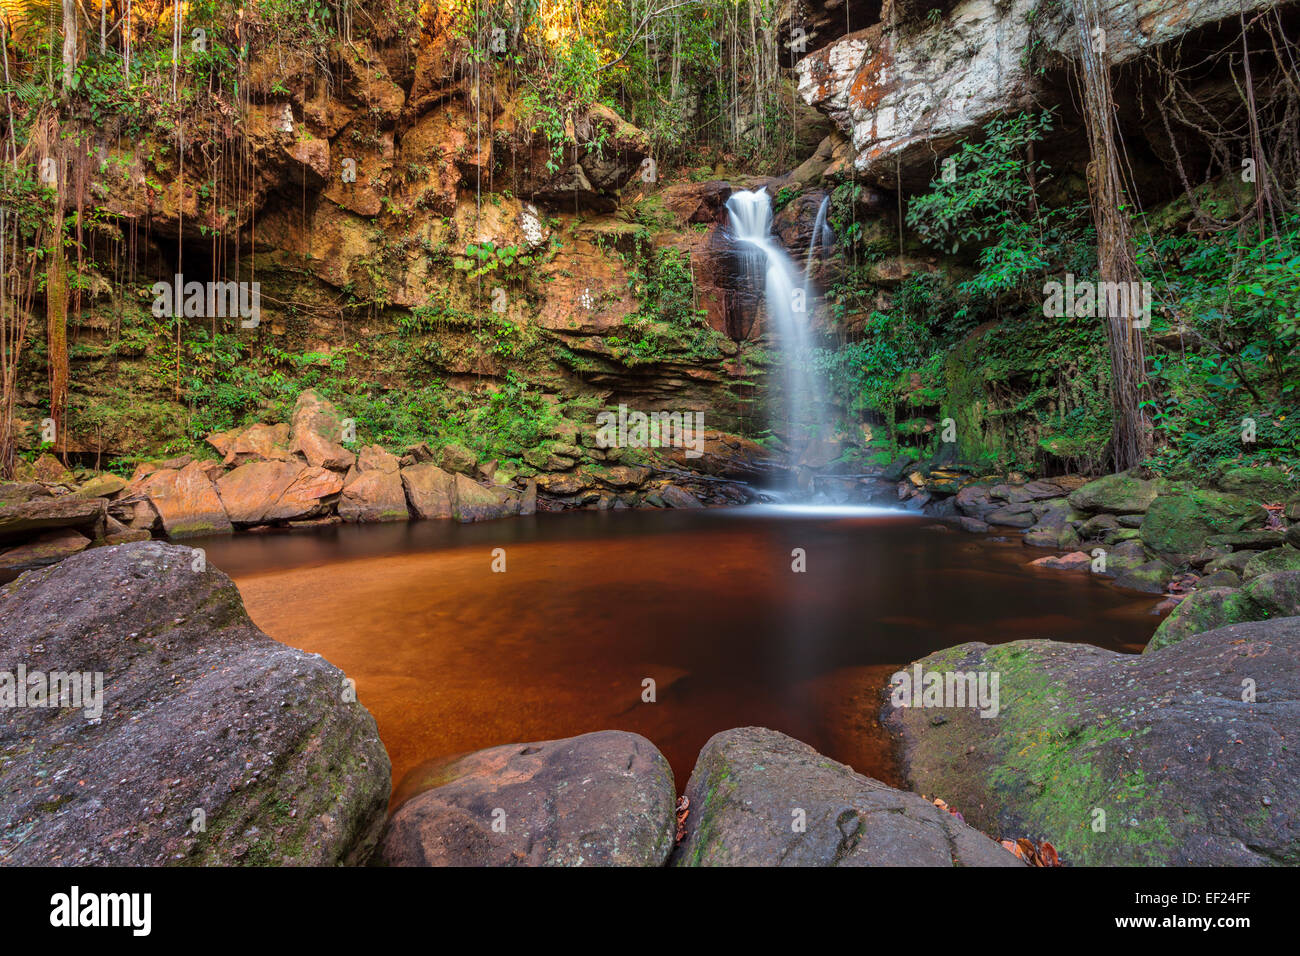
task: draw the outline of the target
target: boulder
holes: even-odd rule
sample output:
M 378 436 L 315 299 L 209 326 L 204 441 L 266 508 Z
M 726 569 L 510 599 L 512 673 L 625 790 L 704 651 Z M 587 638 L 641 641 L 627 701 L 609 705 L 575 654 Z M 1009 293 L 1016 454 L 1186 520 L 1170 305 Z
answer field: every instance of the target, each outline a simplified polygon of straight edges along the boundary
M 343 478 L 338 473 L 322 467 L 304 466 L 301 462 L 253 461 L 233 469 L 218 480 L 216 486 L 232 522 L 241 526 L 317 517 L 327 513 L 336 496 L 342 490 Z
M 43 485 L 37 482 L 16 481 L 12 482 L 0 483 L 0 511 L 12 505 L 29 502 L 35 499 L 53 497 L 53 493 Z
M 0 540 L 13 538 L 56 528 L 76 528 L 84 530 L 92 537 L 96 536 L 96 530 L 102 527 L 106 516 L 106 501 L 98 498 L 88 499 L 73 495 L 61 495 L 57 497 L 36 496 L 25 500 L 8 499 L 0 502 Z
M 440 450 L 439 459 L 442 468 L 447 472 L 454 473 L 472 474 L 476 471 L 477 457 L 473 452 L 461 445 L 451 442 Z
M 34 461 L 32 474 L 37 481 L 55 484 L 74 485 L 76 480 L 72 473 L 67 469 L 59 459 L 49 453 L 43 453 Z
M 457 520 L 463 522 L 472 522 L 499 518 L 517 514 L 519 509 L 519 498 L 514 494 L 502 488 L 484 487 L 462 473 L 455 473 L 453 486 L 454 492 L 452 507 L 452 516 Z
M 344 435 L 342 421 L 334 405 L 313 389 L 306 389 L 298 396 L 292 416 L 290 428 L 290 451 L 302 455 L 312 467 L 345 471 L 355 463 L 357 457 L 339 443 Z
M 1246 581 L 1263 574 L 1277 571 L 1300 570 L 1300 549 L 1288 546 L 1255 554 L 1246 561 L 1241 570 L 1241 577 Z
M 64 528 L 44 532 L 31 541 L 0 552 L 0 572 L 23 571 L 48 566 L 83 550 L 91 544 L 91 539 L 71 528 Z
M 673 508 L 682 508 L 686 509 L 703 508 L 702 504 L 694 494 L 680 487 L 669 484 L 659 490 L 660 496 L 667 505 Z
M 175 538 L 194 535 L 229 533 L 233 530 L 230 520 L 214 485 L 201 463 L 191 462 L 180 469 L 162 468 L 143 478 L 140 489 L 156 511 L 168 536 Z
M 1162 494 L 1151 503 L 1140 530 L 1143 543 L 1150 550 L 1180 562 L 1189 562 L 1211 537 L 1231 534 L 1262 526 L 1267 519 L 1267 512 L 1258 504 L 1244 497 L 1227 493 L 1198 489 L 1176 494 Z
M 1143 652 L 1151 653 L 1177 643 L 1187 637 L 1226 625 L 1300 615 L 1300 569 L 1263 574 L 1248 582 L 1244 588 L 1218 587 L 1199 588 L 1181 602 L 1178 606 L 1160 625 Z
M 1032 639 L 996 646 L 972 642 L 932 654 L 918 662 L 927 673 L 999 674 L 999 713 L 991 719 L 968 707 L 884 707 L 884 724 L 894 737 L 904 779 L 917 792 L 939 795 L 984 832 L 1052 842 L 1066 865 L 1218 866 L 1300 864 L 1300 789 L 1300 750 L 1289 742 L 1300 717 L 1300 617 L 1228 626 L 1192 636 L 1158 653 L 1136 656 L 1083 645 Z
M 377 471 L 395 474 L 400 470 L 399 458 L 377 445 L 371 445 L 363 448 L 358 455 L 356 466 L 358 472 L 363 474 L 369 471 Z
M 420 519 L 451 518 L 454 504 L 454 482 L 452 476 L 431 462 L 404 467 L 400 471 L 402 483 L 411 512 Z
M 1248 497 L 1260 502 L 1283 502 L 1296 491 L 1295 481 L 1284 471 L 1276 466 L 1263 466 L 1261 467 L 1244 467 L 1228 469 L 1218 479 L 1218 487 L 1227 492 Z
M 117 475 L 105 473 L 94 477 L 84 483 L 74 491 L 77 496 L 91 498 L 110 498 L 122 492 L 127 487 L 127 480 Z
M 288 424 L 255 424 L 246 429 L 231 441 L 222 463 L 227 466 L 237 466 L 250 461 L 267 460 L 292 461 L 295 457 L 288 447 L 290 438 L 290 427 Z
M 38 670 L 90 674 L 103 690 L 77 709 L 31 706 L 7 710 L 0 733 L 0 852 L 9 865 L 324 865 L 364 863 L 378 840 L 389 794 L 391 768 L 372 717 L 353 697 L 342 673 L 321 658 L 274 642 L 251 624 L 231 579 L 210 565 L 198 571 L 193 550 L 157 541 L 87 550 L 45 570 L 31 572 L 0 590 L 0 674 Z
M 1078 510 L 1088 512 L 1106 512 L 1116 514 L 1137 514 L 1146 512 L 1159 493 L 1162 483 L 1159 479 L 1148 480 L 1139 478 L 1128 472 L 1104 477 L 1078 488 L 1069 495 L 1069 503 Z
M 537 495 L 538 483 L 536 477 L 528 479 L 528 480 L 520 502 L 519 515 L 524 516 L 532 515 L 536 513 L 537 505 Z
M 406 520 L 410 517 L 403 483 L 399 470 L 385 471 L 373 468 L 362 473 L 344 488 L 338 503 L 338 514 L 344 521 L 375 522 Z
M 746 727 L 717 733 L 703 746 L 685 791 L 688 803 L 684 837 L 673 856 L 674 866 L 1018 866 L 1020 861 L 993 841 L 919 795 L 899 791 L 829 759 L 798 740 L 766 728 Z
M 495 747 L 420 768 L 418 786 L 430 786 L 405 800 L 394 813 L 383 836 L 380 860 L 391 866 L 662 866 L 673 849 L 675 788 L 671 767 L 652 743 L 637 734 L 605 730 L 565 739 Z

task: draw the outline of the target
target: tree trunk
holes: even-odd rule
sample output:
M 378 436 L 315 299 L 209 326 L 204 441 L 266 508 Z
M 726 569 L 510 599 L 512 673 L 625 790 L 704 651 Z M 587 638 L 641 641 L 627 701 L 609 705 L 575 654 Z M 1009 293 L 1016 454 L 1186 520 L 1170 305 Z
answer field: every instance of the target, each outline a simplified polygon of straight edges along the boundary
M 64 35 L 62 49 L 63 77 L 63 84 L 65 91 L 71 87 L 77 62 L 78 39 L 77 34 L 78 25 L 77 20 L 78 10 L 75 0 L 62 0 L 62 22 Z
M 1080 67 L 1084 89 L 1084 113 L 1091 153 L 1089 180 L 1092 209 L 1098 242 L 1098 270 L 1100 283 L 1122 283 L 1123 289 L 1136 289 L 1141 281 L 1134 254 L 1127 217 L 1122 208 L 1124 196 L 1107 49 L 1095 0 L 1072 0 L 1080 45 Z M 1152 453 L 1151 431 L 1141 409 L 1141 391 L 1145 378 L 1145 355 L 1138 315 L 1134 310 L 1134 297 L 1128 298 L 1129 309 L 1105 316 L 1111 367 L 1111 399 L 1113 418 L 1112 453 L 1117 472 L 1137 466 Z M 1105 300 L 1099 288 L 1097 302 Z

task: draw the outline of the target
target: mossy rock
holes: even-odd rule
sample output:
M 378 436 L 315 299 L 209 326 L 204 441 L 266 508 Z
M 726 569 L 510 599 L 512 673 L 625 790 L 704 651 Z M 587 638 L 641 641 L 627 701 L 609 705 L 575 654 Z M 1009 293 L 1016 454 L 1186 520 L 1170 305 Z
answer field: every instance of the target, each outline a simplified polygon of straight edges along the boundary
M 1300 617 L 1227 626 L 1192 636 L 1155 654 L 1137 656 L 1048 640 L 1020 641 L 1003 645 L 967 644 L 937 652 L 917 663 L 927 672 L 999 675 L 1000 712 L 987 720 L 973 707 L 892 707 L 882 687 L 882 719 L 896 743 L 901 774 L 914 792 L 941 797 L 975 827 L 996 837 L 1051 841 L 1067 865 L 1213 866 L 1299 864 L 1300 848 L 1293 823 L 1300 813 L 1300 792 L 1290 781 L 1300 778 L 1300 751 L 1290 741 L 1300 697 Z M 1243 680 L 1269 689 L 1252 702 L 1242 701 Z
M 1248 560 L 1242 570 L 1242 576 L 1244 580 L 1249 581 L 1256 577 L 1273 572 L 1282 571 L 1300 570 L 1300 549 L 1288 546 L 1284 546 L 1273 550 L 1261 552 Z
M 1230 534 L 1262 526 L 1267 519 L 1267 513 L 1259 504 L 1239 495 L 1200 489 L 1178 494 L 1161 495 L 1152 501 L 1140 530 L 1143 543 L 1151 550 L 1178 560 L 1187 560 L 1201 550 L 1211 536 Z
M 1300 615 L 1300 569 L 1263 574 L 1251 580 L 1241 589 L 1222 587 L 1200 589 L 1185 598 L 1161 624 L 1143 653 L 1151 653 L 1172 645 L 1188 637 L 1226 625 Z
M 1275 466 L 1233 468 L 1225 471 L 1218 480 L 1217 485 L 1225 491 L 1245 496 L 1261 502 L 1281 502 L 1296 491 L 1296 484 L 1286 472 Z
M 1069 503 L 1078 510 L 1088 512 L 1105 512 L 1117 514 L 1136 514 L 1146 512 L 1164 488 L 1163 482 L 1159 479 L 1142 479 L 1128 473 L 1107 476 L 1082 486 L 1070 494 Z

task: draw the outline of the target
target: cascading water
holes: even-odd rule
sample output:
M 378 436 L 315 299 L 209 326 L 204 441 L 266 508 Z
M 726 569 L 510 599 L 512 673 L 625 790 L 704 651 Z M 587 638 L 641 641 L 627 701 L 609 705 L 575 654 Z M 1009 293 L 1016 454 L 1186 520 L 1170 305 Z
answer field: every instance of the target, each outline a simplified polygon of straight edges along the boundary
M 830 434 L 825 417 L 824 391 L 819 374 L 812 367 L 811 309 L 813 298 L 808 268 L 801 278 L 795 264 L 771 233 L 773 215 L 770 197 L 764 188 L 756 191 L 737 191 L 727 201 L 731 234 L 741 261 L 742 280 L 764 289 L 765 308 L 781 354 L 785 416 L 785 437 L 791 474 L 797 477 L 808 463 L 816 463 Z M 826 241 L 825 202 L 822 203 L 809 249 L 809 268 L 815 246 Z

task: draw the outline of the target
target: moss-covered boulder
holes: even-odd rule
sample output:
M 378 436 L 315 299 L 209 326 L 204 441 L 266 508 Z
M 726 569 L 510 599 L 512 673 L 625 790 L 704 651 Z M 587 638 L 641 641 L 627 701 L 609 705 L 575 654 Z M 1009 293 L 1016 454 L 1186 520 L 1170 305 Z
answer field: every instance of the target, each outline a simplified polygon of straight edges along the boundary
M 1300 750 L 1291 741 L 1300 713 L 1300 617 L 1226 626 L 1188 638 L 1154 655 L 1126 655 L 1084 645 L 1035 640 L 995 646 L 973 643 L 937 652 L 918 662 L 926 672 L 999 675 L 999 710 L 992 718 L 971 707 L 884 707 L 884 723 L 894 736 L 904 778 L 914 791 L 943 799 L 978 829 L 996 836 L 1050 840 L 1066 864 L 1107 865 L 1202 866 L 1300 864 L 1300 788 Z
M 1200 489 L 1177 494 L 1161 495 L 1151 503 L 1141 527 L 1141 539 L 1148 549 L 1177 562 L 1190 561 L 1212 536 L 1229 534 L 1263 526 L 1268 517 L 1262 506 L 1242 496 Z
M 29 573 L 0 590 L 0 675 L 47 670 L 91 677 L 63 706 L 7 706 L 0 730 L 0 859 L 15 865 L 330 865 L 364 863 L 379 839 L 389 797 L 391 766 L 372 719 L 341 672 L 321 658 L 272 641 L 250 622 L 234 583 L 190 549 L 152 541 L 85 550 L 48 569 Z M 0 701 L 16 688 L 0 678 Z
M 917 794 L 904 792 L 862 775 L 790 737 L 767 728 L 749 727 L 720 732 L 703 747 L 687 787 L 688 809 L 685 834 L 672 859 L 674 866 L 966 866 L 975 865 L 1018 866 L 1019 861 L 990 839 Z
M 1172 645 L 1192 635 L 1229 624 L 1300 615 L 1300 571 L 1281 571 L 1256 576 L 1242 588 L 1221 587 L 1198 589 L 1182 601 L 1161 624 L 1143 652 L 1150 653 Z
M 1275 466 L 1229 468 L 1218 479 L 1217 485 L 1225 491 L 1244 496 L 1263 502 L 1283 502 L 1298 489 L 1296 483 L 1285 471 Z
M 1069 497 L 1069 503 L 1076 509 L 1086 512 L 1104 512 L 1118 514 L 1138 514 L 1146 512 L 1165 485 L 1161 479 L 1142 479 L 1129 472 L 1107 476 L 1086 484 L 1072 492 Z
M 1248 581 L 1255 577 L 1277 571 L 1300 570 L 1300 549 L 1288 546 L 1261 552 L 1251 557 L 1242 568 L 1242 579 Z

